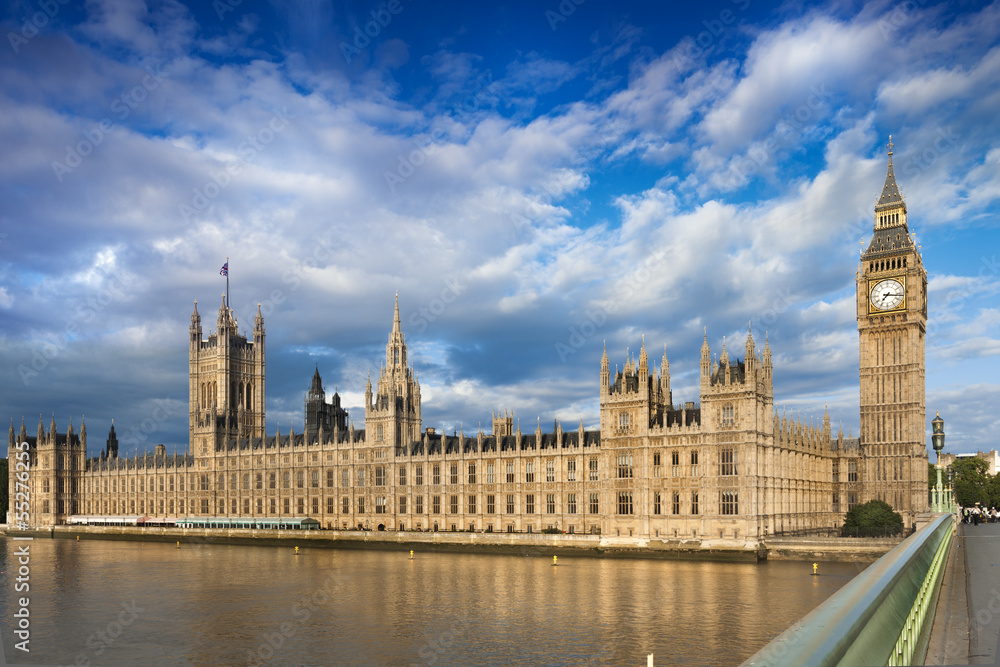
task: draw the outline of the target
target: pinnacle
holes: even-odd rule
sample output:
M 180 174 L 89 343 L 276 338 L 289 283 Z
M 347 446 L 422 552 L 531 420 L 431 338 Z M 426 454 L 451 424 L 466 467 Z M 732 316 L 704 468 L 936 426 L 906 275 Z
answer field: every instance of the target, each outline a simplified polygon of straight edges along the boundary
M 892 144 L 890 135 L 887 172 L 883 189 L 875 208 L 876 212 L 882 211 L 902 205 L 905 206 L 904 202 L 898 188 L 895 178 L 892 157 Z
M 394 315 L 393 328 L 393 333 L 401 333 L 401 326 L 399 310 L 398 299 L 398 292 L 397 290 L 395 297 Z

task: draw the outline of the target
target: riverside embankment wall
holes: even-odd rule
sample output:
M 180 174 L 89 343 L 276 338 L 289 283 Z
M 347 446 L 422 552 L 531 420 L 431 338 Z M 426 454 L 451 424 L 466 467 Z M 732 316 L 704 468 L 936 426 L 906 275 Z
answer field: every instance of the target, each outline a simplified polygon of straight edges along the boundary
M 552 555 L 734 561 L 783 560 L 874 561 L 901 541 L 897 539 L 821 538 L 768 538 L 764 540 L 686 539 L 671 540 L 572 534 L 445 532 L 318 530 L 311 531 L 291 530 L 215 529 L 163 527 L 79 526 L 57 526 L 23 532 L 3 527 L 4 534 L 69 539 L 101 539 L 106 540 L 179 542 L 183 544 L 221 544 L 319 548 L 352 548 L 430 552 L 502 553 L 520 555 Z

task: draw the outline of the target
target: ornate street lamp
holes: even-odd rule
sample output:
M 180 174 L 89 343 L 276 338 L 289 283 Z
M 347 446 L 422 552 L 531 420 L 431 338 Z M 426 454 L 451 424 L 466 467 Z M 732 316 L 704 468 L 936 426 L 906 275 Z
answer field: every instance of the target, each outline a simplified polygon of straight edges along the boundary
M 944 421 L 936 411 L 936 416 L 932 423 L 932 441 L 933 447 L 937 455 L 937 462 L 935 466 L 937 477 L 936 485 L 933 494 L 933 505 L 932 510 L 935 512 L 950 512 L 954 510 L 951 498 L 951 488 L 945 489 L 942 483 L 942 469 L 940 459 L 945 440 Z

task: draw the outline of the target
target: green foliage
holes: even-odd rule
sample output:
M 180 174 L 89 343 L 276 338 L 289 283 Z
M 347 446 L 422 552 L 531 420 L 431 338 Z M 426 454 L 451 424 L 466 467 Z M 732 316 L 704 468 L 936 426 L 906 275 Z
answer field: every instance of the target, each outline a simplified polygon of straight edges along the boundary
M 1000 473 L 990 478 L 987 487 L 987 492 L 989 500 L 989 507 L 1000 507 Z
M 934 464 L 928 463 L 928 485 L 929 489 L 933 489 L 936 487 L 937 477 L 936 468 Z M 945 484 L 947 483 L 946 474 L 942 470 L 942 483 Z
M 955 501 L 962 506 L 971 506 L 978 502 L 984 505 L 990 505 L 990 489 L 993 479 L 987 474 L 988 466 L 986 461 L 977 457 L 971 457 L 956 460 L 951 466 L 954 474 Z
M 881 500 L 873 500 L 863 504 L 856 505 L 847 512 L 842 530 L 842 536 L 873 536 L 894 535 L 903 531 L 903 521 L 901 515 L 893 510 L 891 506 Z
M 9 501 L 8 477 L 9 465 L 7 459 L 0 459 L 0 521 L 6 517 Z
M 564 531 L 562 531 L 556 528 L 550 527 L 546 527 L 548 528 L 544 528 L 541 532 L 544 534 L 560 534 Z
M 966 458 L 956 459 L 951 465 L 956 477 L 962 476 L 973 477 L 977 475 L 987 476 L 988 465 L 986 461 L 978 457 L 970 457 Z
M 968 479 L 956 479 L 954 484 L 955 492 L 955 499 L 958 505 L 965 507 L 972 506 L 978 503 L 985 505 L 989 503 L 989 495 L 984 483 L 977 483 Z

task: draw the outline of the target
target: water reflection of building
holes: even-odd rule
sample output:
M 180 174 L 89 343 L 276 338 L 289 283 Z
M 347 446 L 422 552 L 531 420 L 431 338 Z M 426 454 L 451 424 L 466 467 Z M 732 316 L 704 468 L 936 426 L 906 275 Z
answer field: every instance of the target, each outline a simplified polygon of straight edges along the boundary
M 509 412 L 494 413 L 491 434 L 446 433 L 422 426 L 420 384 L 408 358 L 397 302 L 383 366 L 374 389 L 369 379 L 365 390 L 365 429 L 354 429 L 336 394 L 328 404 L 317 368 L 305 400 L 305 432 L 265 435 L 264 323 L 258 308 L 251 340 L 239 334 L 235 317 L 224 301 L 218 311 L 216 331 L 205 340 L 196 303 L 190 325 L 190 450 L 184 455 L 168 455 L 161 445 L 151 454 L 118 457 L 114 428 L 100 457 L 86 458 L 86 427 L 58 435 L 54 419 L 46 432 L 40 420 L 35 437 L 9 429 L 12 462 L 17 442 L 28 442 L 32 465 L 30 522 L 39 526 L 66 522 L 71 514 L 173 516 L 312 516 L 325 527 L 415 530 L 565 531 L 669 539 L 753 539 L 769 533 L 837 527 L 849 507 L 874 497 L 886 500 L 910 520 L 926 508 L 926 451 L 923 445 L 923 335 L 926 319 L 926 275 L 906 227 L 905 206 L 896 188 L 890 153 L 889 170 L 875 217 L 875 234 L 858 273 L 858 319 L 861 336 L 862 437 L 833 435 L 828 413 L 818 426 L 780 415 L 774 410 L 772 353 L 766 337 L 761 350 L 749 330 L 740 359 L 725 344 L 714 361 L 706 336 L 701 347 L 700 401 L 674 404 L 667 356 L 651 363 L 645 344 L 612 372 L 607 352 L 602 356 L 600 374 L 600 430 L 562 427 L 523 432 Z M 11 498 L 16 480 L 11 466 Z

